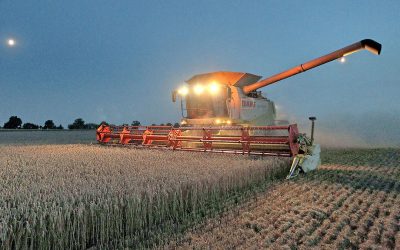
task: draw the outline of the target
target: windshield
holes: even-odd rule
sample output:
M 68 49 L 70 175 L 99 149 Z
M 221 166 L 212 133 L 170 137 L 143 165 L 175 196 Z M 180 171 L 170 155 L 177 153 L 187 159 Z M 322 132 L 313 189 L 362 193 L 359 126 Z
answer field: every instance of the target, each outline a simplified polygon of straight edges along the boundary
M 186 111 L 187 115 L 186 118 L 193 119 L 205 118 L 224 117 L 228 116 L 226 104 L 227 94 L 226 88 L 222 88 L 219 94 L 213 94 L 206 92 L 200 93 L 202 94 L 191 93 L 186 96 Z

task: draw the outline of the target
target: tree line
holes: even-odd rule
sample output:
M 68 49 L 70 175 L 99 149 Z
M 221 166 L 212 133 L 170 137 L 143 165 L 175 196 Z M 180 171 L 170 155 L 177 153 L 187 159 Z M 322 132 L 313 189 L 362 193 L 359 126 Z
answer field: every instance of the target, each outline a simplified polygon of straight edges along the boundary
M 43 125 L 39 125 L 32 123 L 29 122 L 23 123 L 21 118 L 20 118 L 16 116 L 11 116 L 9 119 L 3 126 L 4 129 L 63 129 L 63 127 L 61 124 L 58 126 L 57 127 L 53 121 L 54 120 L 46 120 Z
M 46 120 L 43 125 L 39 125 L 34 123 L 29 122 L 23 123 L 21 118 L 17 116 L 11 116 L 7 122 L 5 122 L 2 128 L 5 129 L 59 129 L 61 130 L 65 128 L 61 125 L 56 126 L 53 120 Z M 95 129 L 100 125 L 93 123 L 85 123 L 85 121 L 81 118 L 77 118 L 73 123 L 68 125 L 68 129 Z
M 23 123 L 21 118 L 17 116 L 11 116 L 7 122 L 3 125 L 2 129 L 59 129 L 61 130 L 65 128 L 62 125 L 56 126 L 53 120 L 46 120 L 43 125 L 40 125 L 29 122 Z M 100 124 L 94 123 L 87 123 L 81 118 L 76 118 L 72 124 L 68 124 L 68 129 L 97 129 L 100 125 L 104 124 L 105 125 L 110 125 L 106 121 L 102 121 Z M 152 126 L 169 126 L 178 127 L 181 125 L 178 123 L 165 123 L 157 124 L 153 123 Z M 135 120 L 129 125 L 134 126 L 140 126 L 141 124 L 139 121 Z M 127 126 L 130 124 L 122 124 L 122 126 Z

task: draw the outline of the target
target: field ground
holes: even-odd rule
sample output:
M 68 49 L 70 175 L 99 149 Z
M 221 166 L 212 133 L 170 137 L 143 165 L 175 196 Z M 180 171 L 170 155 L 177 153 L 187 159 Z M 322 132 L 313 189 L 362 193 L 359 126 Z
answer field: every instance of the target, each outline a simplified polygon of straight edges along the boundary
M 222 248 L 253 249 L 266 248 L 279 249 L 283 248 L 290 249 L 359 249 L 400 249 L 400 149 L 381 149 L 345 150 L 323 150 L 323 165 L 319 170 L 302 177 L 293 180 L 280 182 L 247 202 L 225 213 L 221 216 L 207 221 L 194 228 L 179 240 L 170 242 L 169 248 Z
M 0 137 L 0 249 L 52 248 L 57 249 L 85 249 L 156 247 L 161 248 L 226 248 L 251 249 L 266 248 L 309 249 L 334 248 L 365 249 L 369 248 L 400 249 L 400 149 L 323 149 L 322 158 L 323 164 L 319 170 L 289 181 L 285 180 L 289 165 L 287 159 L 271 158 L 260 159 L 237 155 L 226 155 L 118 148 L 109 148 L 92 145 L 95 131 L 1 132 Z M 72 143 L 82 143 L 69 145 L 50 145 Z

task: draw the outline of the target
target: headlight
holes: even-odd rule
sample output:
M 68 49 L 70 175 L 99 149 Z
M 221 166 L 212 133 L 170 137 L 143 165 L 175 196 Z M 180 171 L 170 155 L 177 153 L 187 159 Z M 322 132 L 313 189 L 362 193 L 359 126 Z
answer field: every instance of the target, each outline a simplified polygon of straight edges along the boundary
M 199 95 L 202 93 L 203 93 L 204 89 L 204 87 L 202 85 L 198 84 L 194 86 L 194 92 Z
M 182 96 L 186 96 L 188 94 L 189 90 L 186 86 L 181 87 L 178 91 L 178 95 L 179 94 Z
M 212 82 L 212 83 L 208 85 L 208 90 L 211 94 L 215 94 L 218 93 L 219 89 L 219 85 L 215 82 Z

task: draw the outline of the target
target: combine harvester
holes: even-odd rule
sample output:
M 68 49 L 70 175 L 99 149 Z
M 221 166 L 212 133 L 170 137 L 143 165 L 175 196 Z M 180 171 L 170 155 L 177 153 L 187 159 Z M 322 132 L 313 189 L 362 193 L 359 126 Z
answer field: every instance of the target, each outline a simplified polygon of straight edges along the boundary
M 173 103 L 180 96 L 182 116 L 181 127 L 177 128 L 170 126 L 113 126 L 101 125 L 97 130 L 97 141 L 102 144 L 111 145 L 132 145 L 148 147 L 162 147 L 174 150 L 228 153 L 265 156 L 263 155 L 293 157 L 293 161 L 288 178 L 295 176 L 301 171 L 306 172 L 316 169 L 320 163 L 319 153 L 320 149 L 319 145 L 313 143 L 314 117 L 309 117 L 312 122 L 311 138 L 298 132 L 297 124 L 290 124 L 286 121 L 277 121 L 275 105 L 272 101 L 264 97 L 259 89 L 284 79 L 337 59 L 341 59 L 350 54 L 365 49 L 379 56 L 382 45 L 371 39 L 366 39 L 262 80 L 260 76 L 239 72 L 216 72 L 196 75 L 186 81 L 187 85 L 172 93 Z

